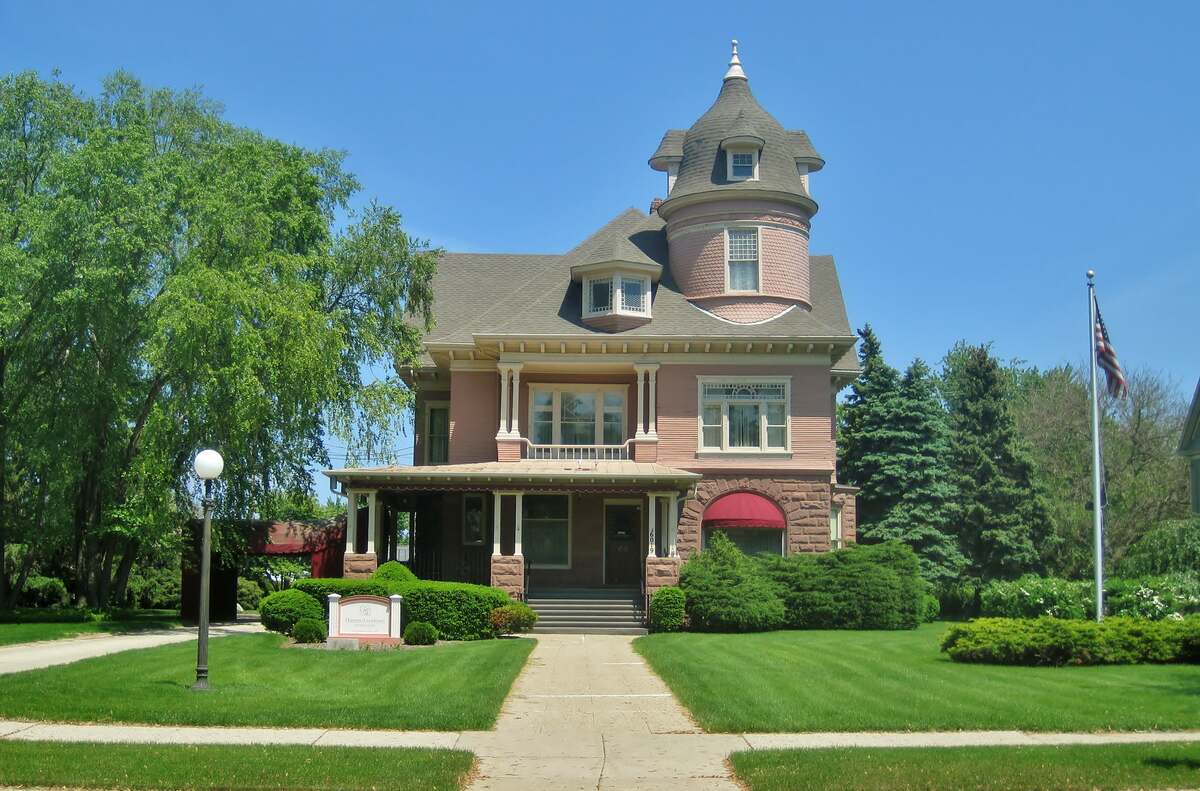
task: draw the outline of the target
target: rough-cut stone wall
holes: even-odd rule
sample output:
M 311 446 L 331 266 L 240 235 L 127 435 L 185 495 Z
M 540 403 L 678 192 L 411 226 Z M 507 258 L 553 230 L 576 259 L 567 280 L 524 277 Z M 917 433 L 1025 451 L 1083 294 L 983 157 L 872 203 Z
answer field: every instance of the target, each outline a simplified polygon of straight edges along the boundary
M 510 555 L 492 555 L 491 560 L 491 586 L 505 590 L 513 599 L 520 600 L 524 599 L 524 556 Z
M 663 587 L 677 585 L 679 580 L 680 559 L 676 557 L 654 557 L 645 559 L 645 570 L 646 592 L 647 597 L 651 597 L 658 589 Z
M 377 556 L 374 552 L 368 553 L 345 553 L 343 564 L 343 578 L 356 579 L 369 578 L 378 566 Z
M 787 553 L 826 551 L 830 548 L 829 527 L 832 487 L 828 476 L 815 475 L 748 477 L 743 476 L 707 477 L 697 484 L 696 497 L 687 500 L 680 520 L 677 545 L 680 556 L 685 559 L 701 547 L 701 526 L 704 509 L 722 495 L 738 491 L 752 492 L 769 498 L 781 507 L 787 517 Z

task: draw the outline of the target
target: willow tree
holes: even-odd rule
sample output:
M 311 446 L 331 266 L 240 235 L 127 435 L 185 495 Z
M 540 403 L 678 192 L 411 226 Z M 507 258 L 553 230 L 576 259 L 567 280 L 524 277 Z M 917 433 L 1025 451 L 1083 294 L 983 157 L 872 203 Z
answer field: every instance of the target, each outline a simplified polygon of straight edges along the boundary
M 322 437 L 330 433 L 365 447 L 391 443 L 411 396 L 395 375 L 368 381 L 360 370 L 394 370 L 415 361 L 421 332 L 429 327 L 434 251 L 404 234 L 397 211 L 372 203 L 358 213 L 349 208 L 359 186 L 338 152 L 289 145 L 224 121 L 219 107 L 197 93 L 148 89 L 129 74 L 117 73 L 90 99 L 57 81 L 22 73 L 0 80 L 0 194 L 9 211 L 0 229 L 0 495 L 0 544 L 23 539 L 38 553 L 58 553 L 72 573 L 76 595 L 95 607 L 120 598 L 132 564 L 148 545 L 174 538 L 193 501 L 188 464 L 198 447 L 217 446 L 226 458 L 218 514 L 245 517 L 277 490 L 306 491 L 311 465 L 328 463 Z M 0 576 L 0 604 L 12 599 L 4 573 Z

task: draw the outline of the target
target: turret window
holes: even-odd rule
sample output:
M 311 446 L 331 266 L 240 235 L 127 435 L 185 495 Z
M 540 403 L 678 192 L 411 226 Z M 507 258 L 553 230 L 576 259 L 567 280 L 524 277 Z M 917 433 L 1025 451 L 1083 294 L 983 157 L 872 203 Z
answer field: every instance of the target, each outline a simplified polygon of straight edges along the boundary
M 727 292 L 748 292 L 757 293 L 759 289 L 759 232 L 757 228 L 747 229 L 727 229 Z

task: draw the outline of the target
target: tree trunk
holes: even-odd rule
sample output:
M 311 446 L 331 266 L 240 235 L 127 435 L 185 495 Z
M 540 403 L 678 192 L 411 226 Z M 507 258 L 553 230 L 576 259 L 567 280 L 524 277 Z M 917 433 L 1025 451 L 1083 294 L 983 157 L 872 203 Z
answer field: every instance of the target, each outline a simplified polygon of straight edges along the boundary
M 126 539 L 126 547 L 118 568 L 111 595 L 112 600 L 122 607 L 125 600 L 128 582 L 133 565 L 137 557 L 139 549 L 139 542 L 135 539 Z

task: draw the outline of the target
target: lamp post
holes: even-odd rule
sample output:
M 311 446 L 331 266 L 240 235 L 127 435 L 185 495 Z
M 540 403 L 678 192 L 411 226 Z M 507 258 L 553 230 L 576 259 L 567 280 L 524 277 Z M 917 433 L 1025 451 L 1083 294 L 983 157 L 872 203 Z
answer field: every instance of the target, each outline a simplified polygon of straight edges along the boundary
M 224 464 L 222 456 L 216 450 L 206 449 L 198 453 L 194 461 L 194 472 L 204 483 L 203 508 L 204 518 L 202 539 L 198 634 L 198 647 L 195 684 L 190 688 L 200 691 L 208 689 L 208 649 L 211 545 L 211 516 L 213 508 L 213 482 L 222 473 Z

